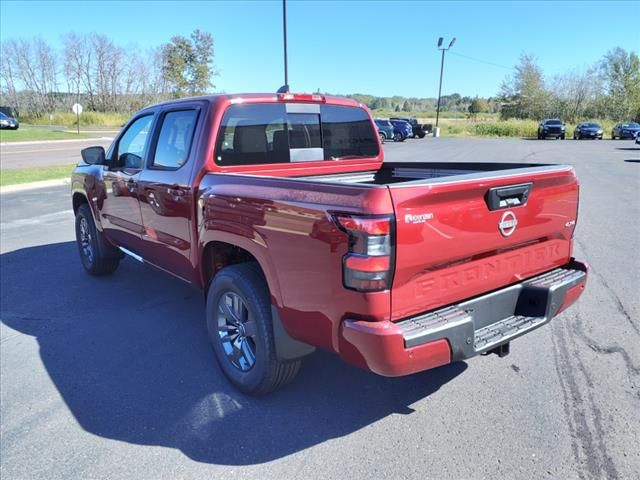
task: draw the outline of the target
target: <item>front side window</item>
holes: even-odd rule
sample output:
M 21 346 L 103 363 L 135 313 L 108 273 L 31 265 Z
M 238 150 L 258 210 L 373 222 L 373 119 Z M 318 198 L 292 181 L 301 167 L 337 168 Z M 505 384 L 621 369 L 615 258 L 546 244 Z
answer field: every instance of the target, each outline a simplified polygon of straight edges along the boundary
M 187 160 L 198 115 L 198 110 L 169 111 L 164 117 L 158 138 L 157 144 L 152 164 L 154 167 L 174 169 L 180 168 Z
M 143 160 L 150 140 L 153 115 L 146 115 L 135 120 L 120 139 L 118 143 L 117 156 L 117 166 L 121 168 L 128 168 L 141 169 L 143 165 Z
M 306 161 L 329 160 L 347 157 L 351 158 L 376 156 L 379 152 L 377 135 L 365 110 L 361 108 L 329 105 L 315 105 L 309 104 L 309 108 L 301 107 L 289 107 L 284 103 L 264 104 L 231 105 L 224 114 L 216 145 L 215 161 L 220 165 L 244 165 Z

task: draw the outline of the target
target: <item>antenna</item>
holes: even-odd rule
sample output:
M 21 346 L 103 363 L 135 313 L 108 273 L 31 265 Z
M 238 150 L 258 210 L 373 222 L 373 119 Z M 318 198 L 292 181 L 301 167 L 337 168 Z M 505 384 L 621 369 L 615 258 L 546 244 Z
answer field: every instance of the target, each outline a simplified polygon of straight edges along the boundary
M 288 74 L 288 70 L 287 47 L 287 38 L 286 15 L 286 0 L 282 0 L 283 29 L 284 51 L 284 85 L 278 89 L 278 93 L 289 93 Z

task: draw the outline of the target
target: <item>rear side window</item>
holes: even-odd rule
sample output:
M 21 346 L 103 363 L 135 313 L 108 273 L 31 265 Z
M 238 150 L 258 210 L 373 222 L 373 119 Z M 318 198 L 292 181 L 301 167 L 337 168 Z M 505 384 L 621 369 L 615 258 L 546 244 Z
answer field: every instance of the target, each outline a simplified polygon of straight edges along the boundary
M 162 168 L 175 169 L 179 168 L 187 161 L 198 115 L 198 110 L 169 111 L 164 117 L 158 139 L 152 164 L 152 166 Z
M 341 157 L 366 157 L 375 156 L 379 153 L 377 134 L 373 127 L 365 110 L 361 108 L 313 104 L 275 104 L 265 104 L 231 105 L 224 114 L 216 146 L 215 161 L 220 165 L 243 165 L 328 160 L 337 159 Z

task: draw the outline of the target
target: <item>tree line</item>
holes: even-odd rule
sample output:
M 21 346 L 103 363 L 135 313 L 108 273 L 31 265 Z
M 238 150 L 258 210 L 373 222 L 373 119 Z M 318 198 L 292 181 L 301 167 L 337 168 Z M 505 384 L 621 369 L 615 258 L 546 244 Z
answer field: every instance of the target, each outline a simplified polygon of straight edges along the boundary
M 547 117 L 557 117 L 572 122 L 591 118 L 610 119 L 615 121 L 634 120 L 640 121 L 640 60 L 637 53 L 618 47 L 608 51 L 596 64 L 584 69 L 575 69 L 548 79 L 532 54 L 522 55 L 512 74 L 503 81 L 498 97 L 500 104 L 501 118 L 541 119 Z
M 38 118 L 61 109 L 65 110 L 78 100 L 87 110 L 102 112 L 133 112 L 145 105 L 167 99 L 207 93 L 213 86 L 213 77 L 217 74 L 214 65 L 214 42 L 211 33 L 194 30 L 189 37 L 174 36 L 168 42 L 141 53 L 138 48 L 118 45 L 107 36 L 95 33 L 81 34 L 70 32 L 61 37 L 61 46 L 57 49 L 40 37 L 28 39 L 6 39 L 0 45 L 0 96 L 2 105 L 10 106 L 18 110 L 21 115 Z

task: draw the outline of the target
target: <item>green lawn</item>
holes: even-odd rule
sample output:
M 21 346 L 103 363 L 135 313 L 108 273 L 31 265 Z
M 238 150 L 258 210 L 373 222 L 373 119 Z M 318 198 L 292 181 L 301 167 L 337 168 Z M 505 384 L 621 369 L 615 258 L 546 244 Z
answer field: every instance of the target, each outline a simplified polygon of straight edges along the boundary
M 70 176 L 75 164 L 69 165 L 15 169 L 4 170 L 0 171 L 0 186 L 5 186 L 39 181 L 70 178 Z
M 26 141 L 49 140 L 70 139 L 85 138 L 90 138 L 103 135 L 103 133 L 98 132 L 88 135 L 84 133 L 79 134 L 66 131 L 54 130 L 43 128 L 21 128 L 17 130 L 0 130 L 0 142 L 11 142 Z

